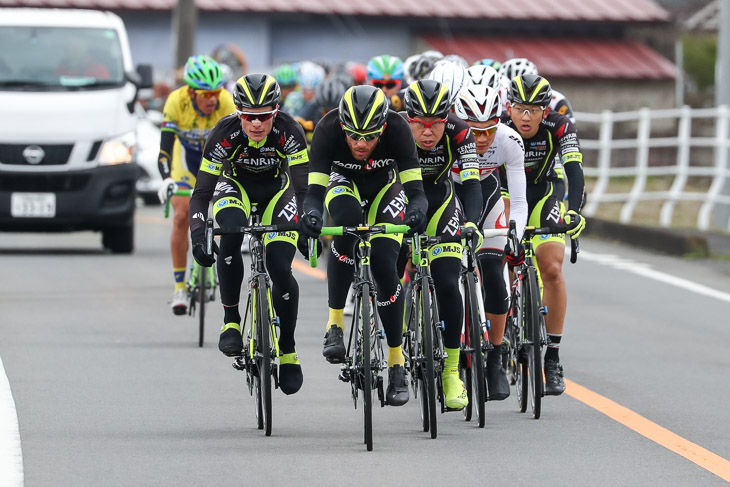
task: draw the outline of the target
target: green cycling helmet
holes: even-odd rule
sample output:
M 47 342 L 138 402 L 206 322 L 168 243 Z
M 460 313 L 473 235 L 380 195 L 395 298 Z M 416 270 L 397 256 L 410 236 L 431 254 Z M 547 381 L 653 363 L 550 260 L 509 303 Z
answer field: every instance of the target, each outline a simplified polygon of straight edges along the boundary
M 205 55 L 199 56 L 191 56 L 185 64 L 183 80 L 188 86 L 194 89 L 209 90 L 216 90 L 222 87 L 224 83 L 223 73 L 218 63 L 212 57 Z
M 400 58 L 386 54 L 372 58 L 367 65 L 367 74 L 368 80 L 391 81 L 402 81 L 404 76 L 403 62 Z
M 295 86 L 297 79 L 297 70 L 290 64 L 282 64 L 274 71 L 273 75 L 279 85 L 286 88 Z

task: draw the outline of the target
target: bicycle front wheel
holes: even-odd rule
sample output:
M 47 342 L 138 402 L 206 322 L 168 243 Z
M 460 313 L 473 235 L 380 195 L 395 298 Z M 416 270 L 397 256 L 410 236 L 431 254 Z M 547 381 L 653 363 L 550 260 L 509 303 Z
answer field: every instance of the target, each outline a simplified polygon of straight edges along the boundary
M 203 347 L 204 339 L 205 317 L 205 311 L 207 298 L 206 285 L 208 274 L 208 269 L 204 268 L 200 268 L 198 271 L 198 297 L 197 295 L 199 308 L 198 315 L 199 313 L 199 332 L 198 343 L 199 347 Z
M 436 385 L 434 371 L 434 339 L 433 334 L 431 300 L 428 278 L 424 276 L 421 280 L 420 285 L 421 326 L 422 340 L 422 348 L 421 353 L 424 359 L 424 369 L 423 371 L 424 379 L 427 404 L 430 433 L 431 438 L 437 438 L 436 393 Z
M 540 296 L 536 272 L 534 267 L 530 267 L 528 271 L 528 286 L 525 286 L 526 296 L 526 332 L 525 334 L 529 341 L 528 354 L 529 387 L 530 401 L 534 418 L 539 420 L 541 412 L 541 400 L 543 393 L 543 377 L 541 352 L 542 346 L 541 331 Z
M 362 375 L 363 395 L 363 410 L 364 442 L 368 451 L 372 451 L 373 447 L 372 426 L 372 397 L 373 399 L 371 356 L 371 314 L 370 289 L 368 283 L 364 283 L 362 287 L 361 312 L 361 341 L 360 339 L 361 347 L 358 354 L 361 359 L 362 367 L 361 371 Z
M 479 304 L 475 284 L 472 273 L 466 274 L 466 284 L 468 300 L 468 306 L 464 311 L 466 316 L 468 316 L 468 329 L 471 352 L 471 364 L 472 400 L 474 401 L 473 410 L 477 417 L 478 427 L 483 428 L 485 424 L 486 385 L 484 369 L 483 342 L 484 338 L 482 332 L 481 321 L 478 309 Z
M 256 293 L 257 297 L 256 304 L 257 310 L 256 314 L 257 320 L 256 326 L 257 348 L 256 352 L 259 377 L 261 386 L 261 408 L 263 415 L 264 430 L 267 437 L 271 435 L 272 422 L 271 381 L 272 376 L 271 371 L 271 362 L 272 358 L 270 333 L 271 327 L 267 287 L 268 287 L 264 276 L 258 277 Z

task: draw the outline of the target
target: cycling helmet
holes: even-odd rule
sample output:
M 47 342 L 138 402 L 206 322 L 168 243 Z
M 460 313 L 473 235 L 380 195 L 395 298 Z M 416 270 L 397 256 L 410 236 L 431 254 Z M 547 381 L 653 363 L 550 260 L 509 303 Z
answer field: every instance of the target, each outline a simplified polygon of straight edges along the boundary
M 475 65 L 477 66 L 472 66 L 467 69 L 467 85 L 483 85 L 490 86 L 494 88 L 498 88 L 502 77 L 494 68 L 483 65 Z
M 264 74 L 249 74 L 243 76 L 237 80 L 233 95 L 235 104 L 238 109 L 253 108 L 257 108 L 270 106 L 273 110 L 279 105 L 281 97 L 281 91 L 279 86 L 274 77 Z
M 469 65 L 468 63 L 462 56 L 454 54 L 448 54 L 450 55 L 446 55 L 443 59 L 445 61 L 449 61 L 454 62 L 462 66 L 466 69 Z
M 418 117 L 416 116 L 445 118 L 448 114 L 451 106 L 448 87 L 436 80 L 428 79 L 416 81 L 409 85 L 406 91 L 404 103 L 405 109 L 409 117 Z
M 280 87 L 286 87 L 286 88 L 295 86 L 297 81 L 297 72 L 295 68 L 290 64 L 282 64 L 274 71 L 273 75 Z
M 499 70 L 499 69 L 502 65 L 502 63 L 491 58 L 485 58 L 478 60 L 472 65 L 475 66 L 480 66 L 478 65 L 488 66 L 494 68 L 495 70 Z
M 449 105 L 453 104 L 459 92 L 467 82 L 467 69 L 458 64 L 450 61 L 444 61 L 437 62 L 429 76 L 430 79 L 438 81 L 446 86 L 449 91 Z
M 304 61 L 299 64 L 299 71 L 297 81 L 301 89 L 307 90 L 311 90 L 315 89 L 317 85 L 321 83 L 325 76 L 325 70 L 319 65 L 309 61 Z
M 394 81 L 403 80 L 403 63 L 400 58 L 386 54 L 374 57 L 367 63 L 367 80 L 382 80 L 387 81 L 392 80 Z
M 409 77 L 414 81 L 428 77 L 428 76 L 433 69 L 438 60 L 443 59 L 443 55 L 437 51 L 430 50 L 422 53 L 415 59 L 409 67 Z
M 353 83 L 352 84 L 356 85 L 360 85 L 365 83 L 367 78 L 367 71 L 366 66 L 360 63 L 351 62 L 346 65 L 347 72 L 352 76 Z
M 183 80 L 188 86 L 194 89 L 209 90 L 215 90 L 221 88 L 224 83 L 223 75 L 219 65 L 214 59 L 206 55 L 192 56 L 185 63 Z
M 326 79 L 315 88 L 315 98 L 320 108 L 330 110 L 336 108 L 339 104 L 341 99 L 347 88 L 347 85 L 343 83 L 341 79 L 335 77 Z
M 382 128 L 385 124 L 389 112 L 388 103 L 383 91 L 373 86 L 365 85 L 360 85 L 348 88 L 342 97 L 339 104 L 339 118 L 342 125 L 346 129 L 363 133 L 373 132 Z
M 530 74 L 537 75 L 538 71 L 536 65 L 532 62 L 525 58 L 513 58 L 504 62 L 499 69 L 499 73 L 510 81 L 516 77 L 525 74 Z
M 552 97 L 552 91 L 549 82 L 544 78 L 537 75 L 529 74 L 515 77 L 511 82 L 508 93 L 508 100 L 512 103 L 518 103 L 545 107 L 550 104 Z
M 485 85 L 474 85 L 463 88 L 454 105 L 454 111 L 457 116 L 464 120 L 476 122 L 485 122 L 489 120 L 495 119 L 499 120 L 502 112 L 502 104 L 497 90 L 492 87 Z

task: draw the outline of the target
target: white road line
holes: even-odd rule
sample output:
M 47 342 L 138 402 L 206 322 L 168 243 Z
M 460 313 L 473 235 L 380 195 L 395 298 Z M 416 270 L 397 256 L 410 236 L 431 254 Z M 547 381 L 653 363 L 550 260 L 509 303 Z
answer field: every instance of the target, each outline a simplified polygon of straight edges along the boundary
M 22 487 L 24 483 L 23 463 L 18 421 L 14 400 L 1 358 L 0 359 L 0 485 L 8 487 Z
M 730 294 L 681 278 L 674 276 L 652 269 L 650 265 L 633 261 L 611 254 L 596 254 L 581 250 L 579 260 L 583 259 L 603 265 L 607 265 L 617 269 L 626 271 L 688 290 L 703 295 L 707 296 L 730 303 Z

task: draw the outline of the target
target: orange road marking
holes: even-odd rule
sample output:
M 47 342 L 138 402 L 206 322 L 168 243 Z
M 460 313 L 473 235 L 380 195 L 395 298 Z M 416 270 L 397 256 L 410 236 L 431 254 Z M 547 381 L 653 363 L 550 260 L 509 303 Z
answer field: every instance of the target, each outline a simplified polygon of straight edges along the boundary
M 324 280 L 327 278 L 326 272 L 316 268 L 312 268 L 308 263 L 297 259 L 292 260 L 292 267 L 302 273 Z
M 162 217 L 157 217 L 153 216 L 136 214 L 134 219 L 142 223 L 154 224 L 171 225 L 172 223 L 172 219 L 166 219 Z
M 566 380 L 566 394 L 598 411 L 660 445 L 682 456 L 726 481 L 730 481 L 730 461 L 713 453 L 698 445 L 693 443 L 621 405 L 572 381 Z

